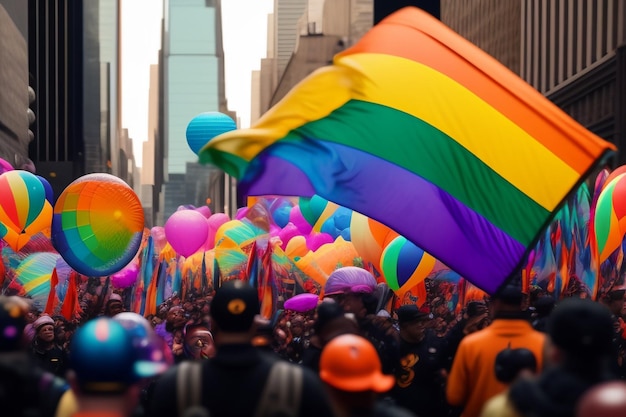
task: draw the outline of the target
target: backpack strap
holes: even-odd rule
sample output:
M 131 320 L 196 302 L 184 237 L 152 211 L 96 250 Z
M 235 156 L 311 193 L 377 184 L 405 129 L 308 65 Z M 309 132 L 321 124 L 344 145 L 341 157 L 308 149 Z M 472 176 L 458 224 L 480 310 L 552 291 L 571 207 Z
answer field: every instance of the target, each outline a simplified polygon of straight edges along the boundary
M 262 394 L 257 407 L 257 411 L 254 417 L 266 417 L 285 416 L 296 417 L 299 413 L 300 402 L 302 393 L 303 377 L 303 371 L 301 367 L 282 360 L 274 363 L 272 366 Z
M 202 389 L 202 362 L 187 360 L 179 364 L 176 377 L 178 415 L 183 416 L 188 408 L 195 407 L 201 407 Z

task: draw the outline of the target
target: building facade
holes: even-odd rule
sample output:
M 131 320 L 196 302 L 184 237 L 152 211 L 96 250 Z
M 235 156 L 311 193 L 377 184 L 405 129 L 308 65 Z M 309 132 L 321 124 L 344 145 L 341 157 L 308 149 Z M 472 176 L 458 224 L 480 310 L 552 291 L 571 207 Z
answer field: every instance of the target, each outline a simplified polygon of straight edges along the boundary
M 471 2 L 460 0 L 441 0 L 441 17 L 442 21 L 507 66 L 580 123 L 601 137 L 614 143 L 621 149 L 611 163 L 614 167 L 626 163 L 624 148 L 626 144 L 626 60 L 625 55 L 626 33 L 626 3 L 619 0 L 598 0 L 591 2 L 560 0 L 541 2 L 527 0 L 504 2 L 496 0 L 475 0 Z
M 0 140 L 0 158 L 8 162 L 15 168 L 22 168 L 28 161 L 29 129 L 28 113 L 29 105 L 28 88 L 29 84 L 28 69 L 27 16 L 27 5 L 18 0 L 0 0 L 0 87 Z
M 186 135 L 187 124 L 197 115 L 204 112 L 217 111 L 228 114 L 236 120 L 233 114 L 229 114 L 226 104 L 224 78 L 224 56 L 222 42 L 220 0 L 164 0 L 163 43 L 162 59 L 160 63 L 162 100 L 162 113 L 163 122 L 159 134 L 164 146 L 163 159 L 154 163 L 163 163 L 163 184 L 159 200 L 159 210 L 155 221 L 161 224 L 181 205 L 204 205 L 210 198 L 212 211 L 220 211 L 227 205 L 225 199 L 225 174 L 217 167 L 199 164 L 197 155 L 187 146 Z
M 32 106 L 37 118 L 32 128 L 34 139 L 30 144 L 29 154 L 37 169 L 37 173 L 49 181 L 57 197 L 68 184 L 80 176 L 94 172 L 112 173 L 133 186 L 134 164 L 132 146 L 128 146 L 129 137 L 121 140 L 119 82 L 119 0 L 63 0 L 52 2 L 44 0 L 28 0 L 28 29 L 29 71 L 37 98 Z

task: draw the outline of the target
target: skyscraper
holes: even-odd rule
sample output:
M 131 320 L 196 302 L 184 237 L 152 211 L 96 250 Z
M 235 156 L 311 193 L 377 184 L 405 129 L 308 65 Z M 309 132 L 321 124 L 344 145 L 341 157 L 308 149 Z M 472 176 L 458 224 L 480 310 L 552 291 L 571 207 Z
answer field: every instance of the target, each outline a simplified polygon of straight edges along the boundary
M 164 162 L 165 166 L 162 200 L 162 211 L 156 222 L 165 221 L 181 205 L 191 204 L 198 206 L 206 203 L 207 197 L 212 200 L 214 209 L 224 208 L 224 175 L 222 171 L 212 166 L 199 165 L 197 156 L 191 151 L 186 140 L 186 128 L 190 121 L 198 114 L 211 111 L 227 112 L 224 81 L 224 61 L 221 30 L 221 15 L 220 0 L 164 0 L 164 37 L 162 66 L 163 78 L 162 92 L 163 98 L 163 138 L 165 146 Z

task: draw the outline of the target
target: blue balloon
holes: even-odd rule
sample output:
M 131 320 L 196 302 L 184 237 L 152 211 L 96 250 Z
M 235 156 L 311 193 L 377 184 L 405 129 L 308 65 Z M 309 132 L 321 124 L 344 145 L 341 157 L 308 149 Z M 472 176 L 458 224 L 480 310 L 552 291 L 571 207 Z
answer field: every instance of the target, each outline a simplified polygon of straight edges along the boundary
M 340 230 L 336 227 L 334 218 L 333 217 L 329 217 L 322 225 L 320 229 L 320 232 L 329 234 L 330 235 L 335 239 L 339 236 L 340 232 Z
M 334 212 L 332 216 L 335 220 L 335 225 L 338 229 L 342 230 L 350 226 L 352 214 L 352 210 L 344 207 L 338 207 L 336 211 Z
M 273 219 L 277 226 L 284 228 L 289 222 L 289 218 L 292 207 L 287 205 L 279 207 L 272 214 Z
M 351 233 L 350 228 L 346 228 L 341 231 L 340 236 L 346 241 L 351 241 Z
M 44 177 L 37 175 L 36 175 L 39 180 L 40 180 L 44 187 L 46 200 L 53 206 L 54 206 L 54 193 L 51 185 Z
M 194 117 L 189 123 L 186 130 L 186 136 L 188 145 L 195 154 L 199 153 L 200 149 L 206 145 L 210 140 L 219 135 L 238 128 L 232 118 L 225 114 L 218 112 L 204 112 Z

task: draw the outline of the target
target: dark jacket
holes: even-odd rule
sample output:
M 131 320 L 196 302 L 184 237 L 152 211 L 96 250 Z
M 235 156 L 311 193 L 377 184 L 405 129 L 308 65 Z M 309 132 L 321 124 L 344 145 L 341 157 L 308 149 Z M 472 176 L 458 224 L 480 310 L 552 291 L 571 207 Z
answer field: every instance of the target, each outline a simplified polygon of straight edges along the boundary
M 215 357 L 202 363 L 202 403 L 212 417 L 247 417 L 255 415 L 255 411 L 273 363 L 280 359 L 259 350 L 251 345 L 221 345 L 218 349 Z M 319 378 L 308 369 L 303 369 L 303 381 L 299 416 L 307 417 L 332 416 L 329 400 Z M 147 414 L 153 417 L 175 417 L 177 413 L 177 399 L 176 378 L 178 366 L 174 366 L 157 380 Z
M 584 378 L 562 366 L 545 370 L 537 379 L 522 379 L 514 383 L 509 389 L 509 401 L 519 414 L 525 417 L 574 417 L 576 413 L 576 405 L 581 396 L 593 385 L 611 379 L 611 374 L 599 374 L 591 378 Z

